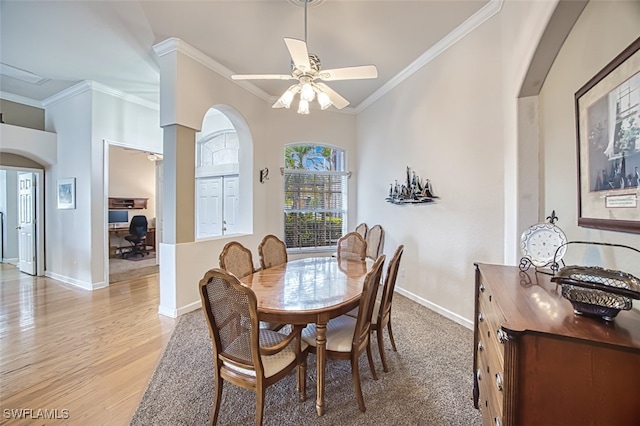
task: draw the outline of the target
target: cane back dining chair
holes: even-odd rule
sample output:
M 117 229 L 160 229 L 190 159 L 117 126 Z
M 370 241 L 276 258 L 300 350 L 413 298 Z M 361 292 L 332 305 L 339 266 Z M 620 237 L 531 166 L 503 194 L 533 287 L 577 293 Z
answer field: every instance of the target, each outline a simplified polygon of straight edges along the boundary
M 381 276 L 385 255 L 381 255 L 374 263 L 364 280 L 362 293 L 359 304 L 359 313 L 357 318 L 344 315 L 331 319 L 326 326 L 326 354 L 328 359 L 335 359 L 350 360 L 353 384 L 360 411 L 365 412 L 366 408 L 361 388 L 358 360 L 360 356 L 366 348 L 368 361 L 374 380 L 377 380 L 370 344 L 370 338 L 371 316 Z M 309 344 L 309 351 L 315 353 L 316 349 L 316 324 L 309 324 L 302 332 L 302 339 Z
M 368 226 L 365 222 L 361 223 L 355 228 L 355 232 L 357 232 L 366 240 L 368 230 Z
M 240 243 L 236 241 L 231 241 L 224 246 L 219 258 L 219 264 L 221 268 L 233 274 L 238 278 L 242 278 L 253 273 L 254 269 L 252 254 L 250 250 L 245 247 Z
M 382 254 L 384 241 L 384 231 L 381 225 L 375 225 L 368 230 L 366 240 L 367 245 L 366 252 L 366 256 L 374 260 L 377 259 L 380 254 Z
M 219 257 L 219 262 L 220 268 L 225 270 L 240 279 L 255 272 L 253 264 L 252 252 L 240 243 L 233 240 L 225 245 Z M 260 321 L 261 328 L 267 328 L 276 331 L 282 328 L 284 324 L 278 324 Z
M 262 269 L 269 268 L 278 265 L 286 263 L 288 259 L 286 248 L 286 244 L 276 236 L 271 234 L 264 237 L 258 247 L 259 256 Z
M 337 255 L 338 259 L 351 259 L 364 260 L 366 256 L 367 244 L 360 234 L 354 231 L 355 232 L 350 232 L 344 235 L 338 240 L 337 247 Z
M 262 425 L 266 388 L 285 377 L 292 369 L 297 368 L 297 389 L 301 401 L 306 400 L 306 360 L 309 346 L 301 339 L 302 326 L 293 326 L 290 334 L 286 335 L 259 327 L 257 299 L 252 289 L 239 281 L 237 277 L 221 269 L 214 268 L 208 271 L 199 282 L 200 295 L 213 346 L 213 362 L 215 371 L 214 400 L 210 415 L 210 425 L 216 425 L 219 413 L 223 386 L 223 380 L 256 392 L 256 402 L 255 425 Z
M 391 312 L 392 302 L 400 261 L 405 247 L 401 244 L 396 250 L 388 265 L 381 298 L 375 301 L 372 317 L 371 330 L 376 332 L 379 352 L 384 372 L 388 372 L 388 366 L 386 360 L 383 341 L 383 337 L 382 333 L 385 326 L 387 327 L 391 344 L 394 351 L 397 351 L 392 331 L 391 322 Z

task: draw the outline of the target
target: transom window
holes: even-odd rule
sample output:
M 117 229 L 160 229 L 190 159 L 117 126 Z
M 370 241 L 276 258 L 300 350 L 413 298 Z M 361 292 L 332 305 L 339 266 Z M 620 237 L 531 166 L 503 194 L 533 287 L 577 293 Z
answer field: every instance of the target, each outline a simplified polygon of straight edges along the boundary
M 239 140 L 235 129 L 228 129 L 219 131 L 211 135 L 202 140 L 198 141 L 198 150 L 197 157 L 198 161 L 197 168 L 205 168 L 218 165 L 229 164 L 238 164 L 238 160 Z
M 345 233 L 347 213 L 347 183 L 348 173 L 345 169 L 344 151 L 333 147 L 315 144 L 298 144 L 285 146 L 284 197 L 285 242 L 289 249 L 335 248 L 338 239 Z

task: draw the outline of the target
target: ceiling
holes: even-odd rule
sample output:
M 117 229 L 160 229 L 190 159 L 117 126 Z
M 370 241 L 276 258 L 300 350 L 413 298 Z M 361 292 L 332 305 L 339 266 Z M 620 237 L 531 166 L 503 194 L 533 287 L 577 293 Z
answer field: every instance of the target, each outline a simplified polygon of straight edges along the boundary
M 245 74 L 289 74 L 290 59 L 283 37 L 304 39 L 304 9 L 299 0 L 121 1 L 4 1 L 0 3 L 0 63 L 49 79 L 39 84 L 28 83 L 4 75 L 0 75 L 0 96 L 6 99 L 39 102 L 83 80 L 90 80 L 155 103 L 159 102 L 159 68 L 153 46 L 170 37 L 182 39 L 234 73 Z M 319 56 L 324 69 L 373 64 L 377 65 L 379 78 L 371 80 L 334 81 L 328 84 L 357 107 L 485 5 L 489 0 L 391 0 L 312 0 L 308 6 L 307 35 L 309 51 Z M 287 81 L 250 81 L 275 99 L 292 83 Z

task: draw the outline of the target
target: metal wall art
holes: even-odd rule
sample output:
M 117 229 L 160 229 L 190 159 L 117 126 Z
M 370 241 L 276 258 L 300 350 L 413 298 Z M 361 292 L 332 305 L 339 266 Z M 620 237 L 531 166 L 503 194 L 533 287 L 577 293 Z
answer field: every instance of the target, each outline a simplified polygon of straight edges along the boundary
M 406 172 L 406 183 L 400 185 L 396 179 L 395 184 L 390 184 L 389 193 L 385 201 L 395 204 L 419 204 L 430 203 L 439 197 L 434 195 L 429 179 L 425 179 L 424 184 L 419 177 L 407 167 Z

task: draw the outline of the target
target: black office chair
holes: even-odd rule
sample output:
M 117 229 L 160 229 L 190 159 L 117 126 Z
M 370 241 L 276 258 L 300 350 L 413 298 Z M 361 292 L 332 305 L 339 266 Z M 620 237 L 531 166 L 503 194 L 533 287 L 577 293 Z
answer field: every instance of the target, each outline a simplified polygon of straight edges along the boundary
M 137 255 L 143 256 L 150 253 L 146 248 L 146 237 L 148 226 L 148 222 L 146 216 L 142 215 L 137 215 L 132 217 L 129 228 L 129 235 L 123 237 L 132 244 L 131 250 L 123 254 L 123 257 L 126 258 Z

